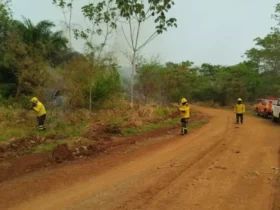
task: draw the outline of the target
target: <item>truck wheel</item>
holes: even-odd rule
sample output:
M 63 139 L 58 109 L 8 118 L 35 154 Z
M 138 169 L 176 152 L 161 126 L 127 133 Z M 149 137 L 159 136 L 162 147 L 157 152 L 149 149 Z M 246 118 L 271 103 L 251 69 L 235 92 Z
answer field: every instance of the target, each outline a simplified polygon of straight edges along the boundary
M 263 112 L 263 117 L 266 118 L 267 118 L 267 113 L 265 108 Z
M 276 121 L 277 123 L 278 119 L 274 117 L 273 113 L 272 112 L 271 121 L 275 123 Z

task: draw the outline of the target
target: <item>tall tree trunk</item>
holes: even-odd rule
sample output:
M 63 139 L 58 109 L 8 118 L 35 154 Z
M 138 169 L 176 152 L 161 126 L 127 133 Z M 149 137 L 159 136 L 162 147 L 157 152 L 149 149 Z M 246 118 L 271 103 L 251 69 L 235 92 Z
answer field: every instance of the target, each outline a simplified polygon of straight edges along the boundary
M 134 105 L 134 76 L 136 68 L 136 51 L 133 52 L 133 53 L 131 70 L 131 82 L 130 86 L 131 96 L 131 103 L 130 105 L 132 109 Z
M 91 113 L 92 110 L 92 87 L 90 86 L 89 100 L 89 109 Z
M 21 92 L 21 87 L 19 83 L 16 91 L 16 98 L 18 98 L 20 96 Z

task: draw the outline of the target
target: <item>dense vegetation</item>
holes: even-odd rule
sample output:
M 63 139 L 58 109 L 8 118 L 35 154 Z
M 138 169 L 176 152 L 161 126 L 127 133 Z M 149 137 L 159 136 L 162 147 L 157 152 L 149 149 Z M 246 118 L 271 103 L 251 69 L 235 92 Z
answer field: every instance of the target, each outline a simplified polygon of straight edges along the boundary
M 85 5 L 82 9 L 84 16 L 98 27 L 84 31 L 79 31 L 71 26 L 72 5 L 73 1 L 53 1 L 54 4 L 64 10 L 68 9 L 71 15 L 65 20 L 69 34 L 53 30 L 55 24 L 47 19 L 35 24 L 27 18 L 20 20 L 13 19 L 9 6 L 9 2 L 0 0 L 0 99 L 3 104 L 10 104 L 15 102 L 24 107 L 29 107 L 26 103 L 30 96 L 36 95 L 45 102 L 51 103 L 55 96 L 60 95 L 64 97 L 67 108 L 72 109 L 101 107 L 108 98 L 112 97 L 116 99 L 126 97 L 130 94 L 140 103 L 155 103 L 164 104 L 177 101 L 183 96 L 193 101 L 212 101 L 223 105 L 227 105 L 240 96 L 248 101 L 253 101 L 259 97 L 272 96 L 278 97 L 280 93 L 280 31 L 278 27 L 274 27 L 266 37 L 255 39 L 256 46 L 245 53 L 246 60 L 233 66 L 224 66 L 205 63 L 197 67 L 193 62 L 185 61 L 178 63 L 169 62 L 163 65 L 156 60 L 146 59 L 137 59 L 140 55 L 140 49 L 150 42 L 149 38 L 143 45 L 133 46 L 130 58 L 132 69 L 136 73 L 132 78 L 132 93 L 124 89 L 118 70 L 119 66 L 113 54 L 104 52 L 108 36 L 113 35 L 119 24 L 118 20 L 122 18 L 129 22 L 135 16 L 141 25 L 149 18 L 145 16 L 144 6 L 139 3 L 126 3 L 130 1 L 115 1 L 109 0 L 94 4 Z M 151 17 L 155 16 L 155 32 L 153 36 L 157 36 L 166 31 L 168 27 L 176 26 L 176 19 L 172 18 L 167 20 L 164 15 L 171 7 L 174 1 L 150 1 Z M 86 49 L 84 53 L 76 52 L 72 47 L 71 37 L 74 33 L 76 38 L 85 40 Z M 94 43 L 93 38 L 102 34 L 106 39 L 101 43 Z M 280 4 L 276 6 L 274 18 L 279 24 Z M 107 25 L 107 30 L 102 30 L 100 25 Z
M 210 101 L 223 105 L 227 105 L 236 100 L 236 98 L 241 97 L 250 102 L 262 97 L 279 97 L 280 93 L 280 47 L 279 43 L 280 37 L 280 31 L 278 27 L 280 24 L 280 4 L 277 4 L 273 18 L 277 21 L 277 26 L 272 28 L 270 33 L 265 37 L 255 39 L 255 47 L 246 51 L 244 56 L 246 60 L 233 66 L 224 66 L 205 63 L 200 66 L 195 66 L 193 62 L 185 61 L 178 64 L 170 62 L 163 65 L 156 61 L 145 62 L 138 68 L 138 82 L 137 87 L 140 94 L 145 102 L 157 100 L 163 103 L 171 101 L 177 101 L 183 95 L 194 101 Z

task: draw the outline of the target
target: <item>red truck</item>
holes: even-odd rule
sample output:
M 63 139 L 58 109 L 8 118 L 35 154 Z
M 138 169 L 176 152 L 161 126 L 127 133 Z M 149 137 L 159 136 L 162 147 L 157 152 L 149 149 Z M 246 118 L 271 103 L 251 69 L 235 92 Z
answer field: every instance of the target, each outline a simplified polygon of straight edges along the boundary
M 277 98 L 262 98 L 264 99 L 259 99 L 255 108 L 256 114 L 259 115 L 260 115 L 266 118 L 271 117 L 272 111 L 272 105 L 276 103 L 277 103 Z

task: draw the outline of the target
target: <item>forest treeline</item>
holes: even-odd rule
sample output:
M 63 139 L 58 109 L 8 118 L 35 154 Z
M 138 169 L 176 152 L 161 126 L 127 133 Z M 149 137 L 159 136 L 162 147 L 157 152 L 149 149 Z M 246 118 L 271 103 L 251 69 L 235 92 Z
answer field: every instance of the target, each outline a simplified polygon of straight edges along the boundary
M 132 66 L 133 76 L 131 86 L 124 86 L 119 71 L 120 67 L 114 53 L 104 51 L 107 40 L 101 43 L 94 43 L 93 36 L 105 35 L 113 35 L 115 30 L 119 25 L 118 19 L 122 18 L 128 21 L 135 15 L 139 23 L 144 23 L 149 18 L 143 13 L 145 5 L 137 4 L 130 4 L 120 0 L 106 0 L 99 3 L 85 5 L 82 9 L 84 16 L 98 26 L 104 24 L 111 30 L 104 30 L 100 29 L 81 31 L 71 27 L 71 19 L 66 19 L 68 33 L 55 30 L 55 23 L 49 20 L 45 20 L 35 23 L 27 17 L 21 20 L 14 19 L 8 1 L 1 0 L 0 5 L 0 100 L 2 104 L 18 104 L 23 107 L 28 107 L 28 100 L 35 95 L 46 102 L 50 102 L 59 95 L 65 99 L 65 103 L 69 109 L 89 108 L 90 109 L 104 106 L 104 102 L 110 99 L 115 101 L 119 98 L 124 98 L 129 101 L 131 94 L 137 103 L 152 103 L 165 104 L 178 101 L 181 97 L 185 97 L 192 101 L 212 101 L 221 105 L 227 105 L 237 98 L 241 97 L 247 101 L 253 101 L 258 98 L 271 96 L 280 97 L 280 37 L 279 24 L 280 4 L 276 5 L 274 17 L 276 24 L 267 36 L 255 39 L 255 46 L 244 53 L 244 61 L 235 65 L 227 66 L 205 63 L 199 66 L 188 60 L 177 63 L 170 62 L 163 64 L 155 59 L 137 59 L 141 54 L 141 50 L 148 42 L 141 46 L 132 45 L 130 59 Z M 172 6 L 174 1 L 150 1 L 151 16 L 155 16 L 155 37 L 166 31 L 168 27 L 177 26 L 174 18 L 167 19 L 165 15 Z M 72 15 L 73 0 L 61 1 L 50 2 Z M 73 33 L 76 39 L 85 39 L 85 52 L 81 53 L 74 50 L 72 46 Z

